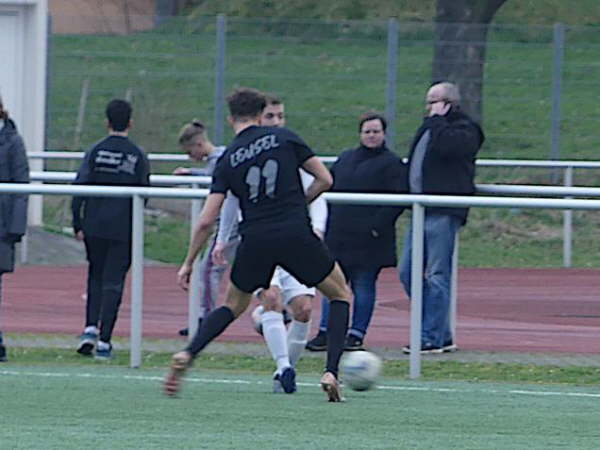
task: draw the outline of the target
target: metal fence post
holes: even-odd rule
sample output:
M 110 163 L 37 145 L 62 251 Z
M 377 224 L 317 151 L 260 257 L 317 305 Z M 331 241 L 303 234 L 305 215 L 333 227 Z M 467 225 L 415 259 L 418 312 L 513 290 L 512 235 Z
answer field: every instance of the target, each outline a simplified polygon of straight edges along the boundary
M 191 342 L 195 334 L 198 326 L 198 320 L 200 309 L 200 292 L 198 268 L 198 258 L 196 258 L 190 279 L 190 284 L 188 294 L 188 337 Z M 202 200 L 198 199 L 193 199 L 191 202 L 191 207 L 190 212 L 191 216 L 190 221 L 190 242 L 193 237 L 194 231 L 202 206 Z M 200 187 L 198 184 L 192 184 L 190 188 L 197 189 Z
M 22 236 L 22 238 L 20 244 L 20 264 L 23 265 L 28 263 L 29 245 L 29 228 L 27 228 L 26 234 Z
M 395 18 L 390 18 L 388 22 L 387 63 L 386 107 L 385 114 L 387 120 L 386 141 L 387 147 L 393 151 L 395 146 L 396 128 L 395 124 L 396 120 L 396 103 L 397 81 L 398 57 L 399 24 Z
M 457 340 L 456 335 L 457 313 L 457 300 L 458 278 L 459 243 L 459 231 L 455 235 L 454 249 L 452 257 L 451 277 L 450 296 L 450 310 L 449 314 L 450 322 L 450 328 L 454 345 Z
M 561 113 L 562 68 L 564 58 L 565 28 L 563 24 L 558 23 L 554 25 L 553 62 L 552 104 L 551 119 L 551 144 L 550 159 L 555 160 L 559 158 L 560 154 L 560 135 Z M 556 169 L 552 175 L 552 183 L 557 184 L 559 175 Z
M 572 234 L 573 210 L 564 210 L 563 215 L 563 267 L 567 268 L 572 266 Z M 566 167 L 564 174 L 564 185 L 567 187 L 573 187 L 573 167 Z M 568 199 L 572 197 L 564 197 Z
M 411 297 L 410 320 L 410 378 L 413 379 L 420 377 L 421 369 L 421 353 L 422 306 L 423 276 L 424 218 L 424 206 L 415 202 L 412 206 L 412 239 L 411 268 Z
M 224 107 L 225 63 L 226 41 L 226 16 L 222 14 L 218 14 L 216 21 L 216 53 L 215 70 L 214 117 L 214 142 L 220 146 L 224 141 L 224 123 L 223 119 L 224 113 L 223 109 Z
M 136 194 L 132 199 L 132 267 L 131 290 L 131 314 L 130 359 L 130 367 L 137 368 L 141 366 L 142 326 L 143 296 L 143 280 L 144 248 L 144 200 L 141 196 Z

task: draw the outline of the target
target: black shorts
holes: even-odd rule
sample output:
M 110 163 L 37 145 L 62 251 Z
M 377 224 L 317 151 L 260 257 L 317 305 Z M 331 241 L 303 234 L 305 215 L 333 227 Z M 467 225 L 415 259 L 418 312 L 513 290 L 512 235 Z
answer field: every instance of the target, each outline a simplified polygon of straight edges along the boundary
M 274 236 L 267 233 L 259 236 L 249 235 L 243 237 L 238 247 L 231 273 L 231 281 L 240 290 L 250 294 L 259 288 L 268 288 L 270 284 L 276 266 L 280 266 L 290 273 L 300 282 L 310 287 L 317 285 L 327 277 L 333 269 L 335 261 L 325 244 L 308 228 L 296 233 L 288 233 L 284 236 Z

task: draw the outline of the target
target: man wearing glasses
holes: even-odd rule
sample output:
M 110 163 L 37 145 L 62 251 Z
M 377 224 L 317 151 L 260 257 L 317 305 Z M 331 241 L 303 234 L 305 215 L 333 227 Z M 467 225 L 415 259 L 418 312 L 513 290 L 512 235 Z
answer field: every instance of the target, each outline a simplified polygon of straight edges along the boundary
M 484 140 L 484 135 L 479 125 L 460 109 L 460 95 L 458 87 L 452 83 L 444 81 L 433 83 L 426 94 L 426 108 L 427 114 L 412 143 L 409 155 L 409 189 L 412 194 L 453 195 L 474 195 L 475 158 Z M 434 207 L 426 208 L 424 227 L 423 305 L 421 341 L 421 353 L 436 353 L 451 352 L 457 349 L 451 332 L 449 319 L 450 301 L 450 285 L 455 237 L 460 227 L 466 223 L 468 208 Z M 400 270 L 400 279 L 410 297 L 411 294 L 411 238 L 412 226 L 406 234 Z M 411 353 L 408 346 L 403 349 L 405 353 Z

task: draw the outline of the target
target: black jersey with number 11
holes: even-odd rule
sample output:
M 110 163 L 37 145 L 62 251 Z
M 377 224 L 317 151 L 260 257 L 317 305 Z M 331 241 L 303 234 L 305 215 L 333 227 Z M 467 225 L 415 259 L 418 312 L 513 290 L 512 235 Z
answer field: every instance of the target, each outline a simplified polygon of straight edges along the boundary
M 239 198 L 242 215 L 240 230 L 241 235 L 284 232 L 297 226 L 310 227 L 310 221 L 305 196 L 298 169 L 306 160 L 315 154 L 298 135 L 285 128 L 252 126 L 245 129 L 238 134 L 219 160 L 213 175 L 211 193 L 226 193 L 229 189 Z

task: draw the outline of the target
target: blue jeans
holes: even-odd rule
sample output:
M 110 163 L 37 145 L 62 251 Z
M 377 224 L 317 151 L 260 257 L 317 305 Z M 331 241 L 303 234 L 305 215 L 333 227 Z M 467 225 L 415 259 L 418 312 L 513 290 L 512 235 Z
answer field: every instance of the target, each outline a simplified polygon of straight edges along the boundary
M 449 314 L 450 306 L 450 292 L 452 265 L 455 237 L 462 223 L 461 219 L 457 217 L 443 214 L 427 213 L 424 222 L 424 252 L 422 312 L 422 322 L 421 345 L 431 345 L 435 347 L 441 347 L 453 339 L 450 328 Z M 400 279 L 409 297 L 411 293 L 411 263 L 412 241 L 412 225 L 406 234 L 400 270 Z
M 372 317 L 376 298 L 376 282 L 381 268 L 375 269 L 356 269 L 345 272 L 350 286 L 354 295 L 352 323 L 348 333 L 356 336 L 362 339 L 366 334 L 370 322 Z M 329 314 L 329 302 L 327 298 L 323 297 L 321 303 L 322 308 L 319 328 L 322 332 L 327 330 L 327 326 Z

